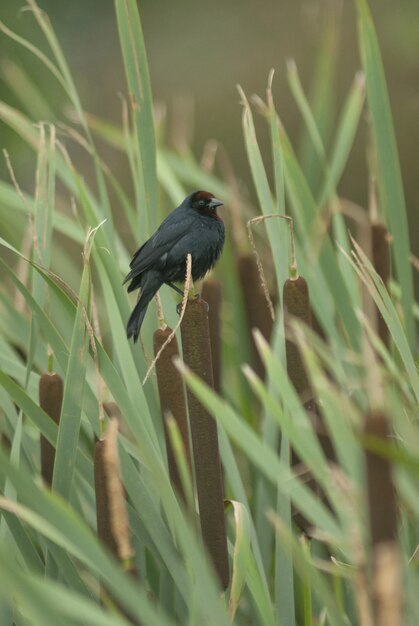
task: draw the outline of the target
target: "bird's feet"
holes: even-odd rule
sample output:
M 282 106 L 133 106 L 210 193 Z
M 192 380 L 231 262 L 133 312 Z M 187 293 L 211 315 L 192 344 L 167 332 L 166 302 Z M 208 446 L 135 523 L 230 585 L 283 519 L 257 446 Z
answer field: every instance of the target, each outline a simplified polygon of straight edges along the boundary
M 182 305 L 182 301 L 176 305 L 176 311 L 179 316 L 181 313 Z M 188 300 L 193 300 L 195 301 L 201 299 L 201 295 L 198 293 L 193 296 L 194 297 L 189 297 Z M 207 308 L 207 313 L 209 308 L 207 303 L 205 303 Z

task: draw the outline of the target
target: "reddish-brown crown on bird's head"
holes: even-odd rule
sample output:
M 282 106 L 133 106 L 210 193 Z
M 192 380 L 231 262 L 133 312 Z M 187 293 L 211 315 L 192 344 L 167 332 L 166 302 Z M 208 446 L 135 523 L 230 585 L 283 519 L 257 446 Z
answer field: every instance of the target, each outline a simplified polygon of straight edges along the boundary
M 210 200 L 215 197 L 214 196 L 214 195 L 206 191 L 198 191 L 194 193 L 194 200 Z
M 191 207 L 195 210 L 202 214 L 216 219 L 220 219 L 216 211 L 217 207 L 222 206 L 223 202 L 214 197 L 214 195 L 206 191 L 196 191 L 188 197 Z

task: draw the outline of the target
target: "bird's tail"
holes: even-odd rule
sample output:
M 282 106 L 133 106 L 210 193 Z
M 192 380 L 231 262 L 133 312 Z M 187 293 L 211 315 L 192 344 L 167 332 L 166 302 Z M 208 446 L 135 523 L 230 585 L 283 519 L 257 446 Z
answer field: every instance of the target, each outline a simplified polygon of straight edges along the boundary
M 148 274 L 141 288 L 141 295 L 132 312 L 127 324 L 127 335 L 128 339 L 133 337 L 134 344 L 137 341 L 140 331 L 147 309 L 149 303 L 161 286 L 163 284 L 159 276 Z

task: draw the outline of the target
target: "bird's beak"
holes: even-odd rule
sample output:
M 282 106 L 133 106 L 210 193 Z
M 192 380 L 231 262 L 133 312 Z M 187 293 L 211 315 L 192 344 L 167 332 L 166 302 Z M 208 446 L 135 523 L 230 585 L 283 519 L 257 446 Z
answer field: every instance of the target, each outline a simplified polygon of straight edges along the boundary
M 215 198 L 212 198 L 210 201 L 209 205 L 211 209 L 215 209 L 220 206 L 222 206 L 224 203 L 221 201 Z

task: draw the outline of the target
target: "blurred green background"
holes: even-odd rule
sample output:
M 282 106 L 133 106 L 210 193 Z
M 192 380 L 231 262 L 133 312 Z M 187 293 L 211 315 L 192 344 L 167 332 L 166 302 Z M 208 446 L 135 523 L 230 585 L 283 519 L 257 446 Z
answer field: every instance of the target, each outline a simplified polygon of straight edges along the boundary
M 216 0 L 210 3 L 191 1 L 149 0 L 139 2 L 155 100 L 166 104 L 168 141 L 174 142 L 186 124 L 191 135 L 194 153 L 200 155 L 208 138 L 216 138 L 226 147 L 240 180 L 246 184 L 250 179 L 241 132 L 241 109 L 235 84 L 240 83 L 246 92 L 264 95 L 269 69 L 275 67 L 274 92 L 277 106 L 294 144 L 298 149 L 302 126 L 286 82 L 286 59 L 295 58 L 304 87 L 309 93 L 313 88 L 315 68 L 321 50 L 329 37 L 329 53 L 335 55 L 336 61 L 332 83 L 334 101 L 328 117 L 336 123 L 335 116 L 360 64 L 357 46 L 354 2 L 347 0 L 263 0 Z M 40 5 L 50 16 L 73 72 L 85 109 L 120 124 L 121 116 L 120 93 L 127 94 L 112 2 L 108 0 L 41 0 Z M 419 15 L 419 0 L 370 0 L 370 5 L 378 34 L 389 88 L 409 213 L 412 251 L 419 250 L 417 163 L 419 136 L 419 52 L 417 42 Z M 56 83 L 31 55 L 1 34 L 0 98 L 12 104 L 22 106 L 8 88 L 7 73 L 15 71 L 10 61 L 31 69 L 32 78 L 40 85 L 58 117 L 65 99 Z M 367 122 L 363 118 L 339 192 L 364 206 L 367 202 L 368 182 L 365 177 Z M 32 41 L 41 40 L 37 28 L 19 0 L 1 0 L 0 17 L 3 22 Z M 23 183 L 27 171 L 28 184 L 32 184 L 34 168 L 28 166 L 28 153 L 9 130 L 1 126 L 1 147 L 7 146 Z M 115 162 L 112 153 L 104 154 L 123 182 L 125 162 Z M 263 146 L 265 127 L 260 123 L 260 135 L 266 158 L 270 158 L 267 140 Z M 7 175 L 3 161 L 0 166 L 0 175 Z

